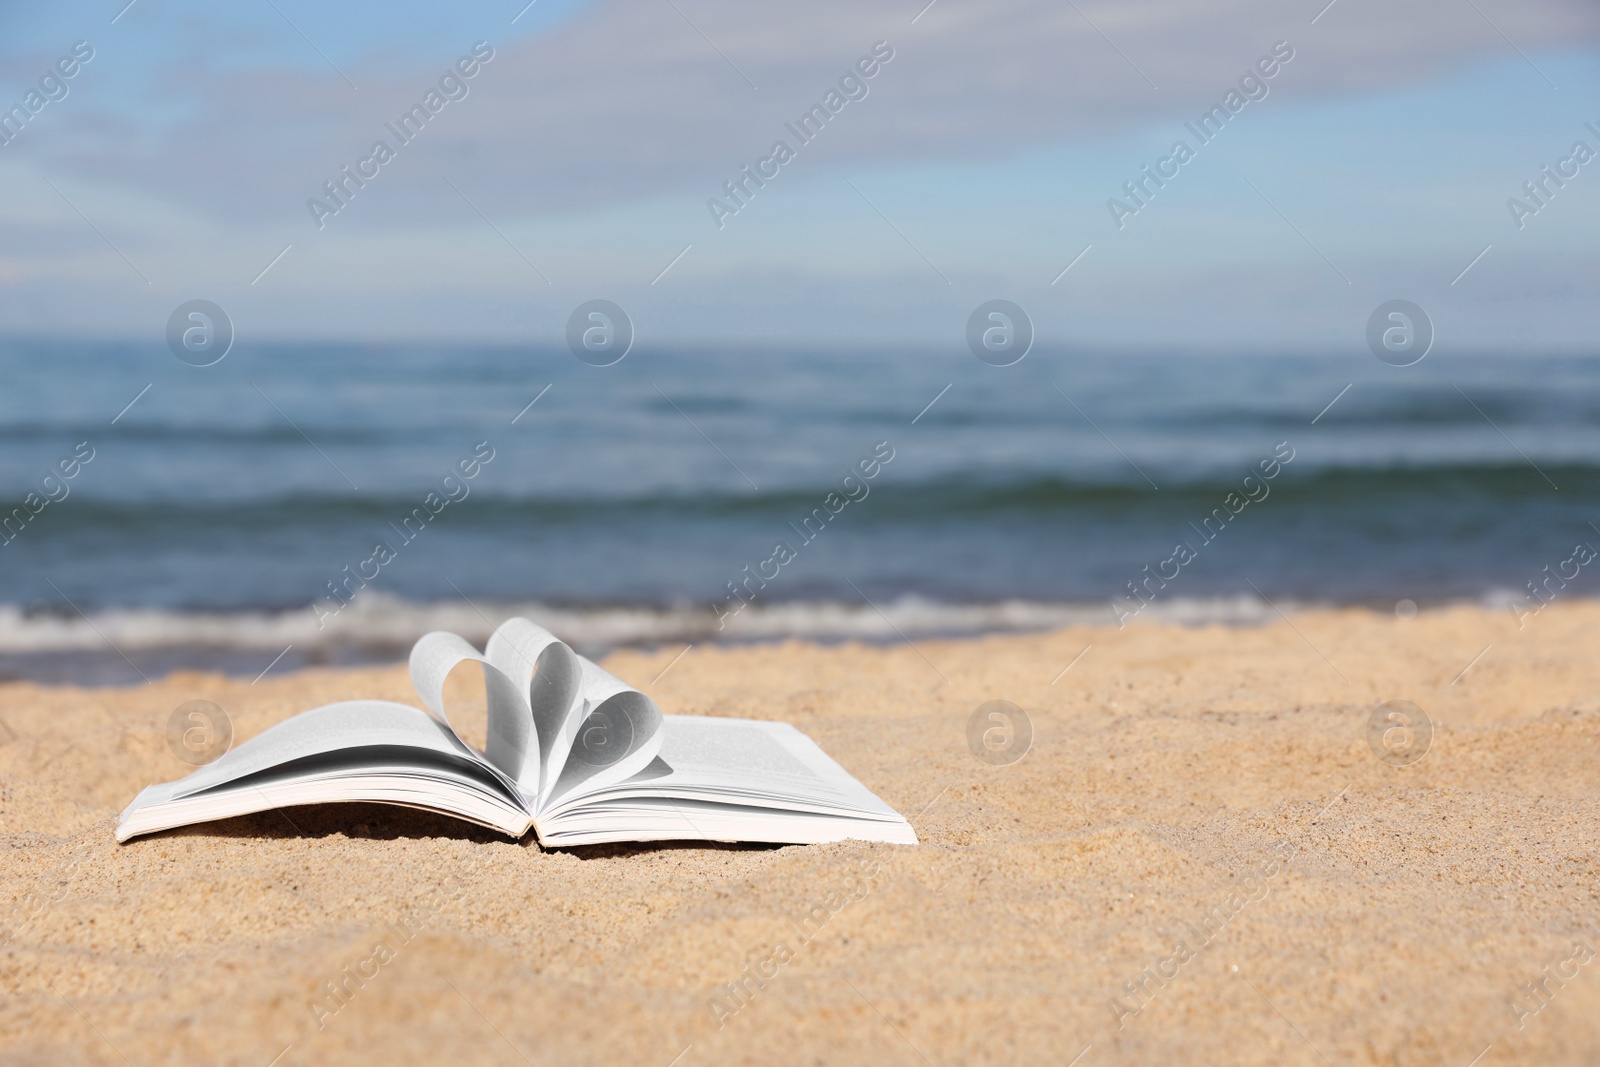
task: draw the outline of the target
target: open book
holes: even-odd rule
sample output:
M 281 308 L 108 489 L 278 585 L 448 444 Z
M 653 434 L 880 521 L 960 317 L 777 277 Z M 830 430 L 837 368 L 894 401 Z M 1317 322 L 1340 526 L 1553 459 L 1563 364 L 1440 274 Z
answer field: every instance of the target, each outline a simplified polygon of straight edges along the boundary
M 120 815 L 117 841 L 170 828 L 294 805 L 357 801 L 403 805 L 451 815 L 519 838 L 532 828 L 543 846 L 679 839 L 813 844 L 848 839 L 914 844 L 918 839 L 908 822 L 792 726 L 760 721 L 661 714 L 655 703 L 527 619 L 509 619 L 493 633 L 482 655 L 454 633 L 432 632 L 416 642 L 410 657 L 411 680 L 427 711 L 388 701 L 346 701 L 307 711 L 263 732 L 179 781 L 145 788 Z M 467 659 L 481 662 L 487 695 L 487 742 L 481 754 L 463 742 L 448 722 L 443 697 L 445 678 Z

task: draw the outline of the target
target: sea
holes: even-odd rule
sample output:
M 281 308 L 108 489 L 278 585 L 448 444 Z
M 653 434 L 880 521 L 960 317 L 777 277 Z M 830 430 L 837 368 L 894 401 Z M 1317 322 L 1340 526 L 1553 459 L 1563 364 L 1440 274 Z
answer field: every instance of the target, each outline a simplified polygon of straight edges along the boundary
M 500 619 L 525 613 L 591 654 L 617 647 L 800 639 L 895 643 L 928 637 L 1151 621 L 1249 626 L 1314 605 L 1358 605 L 1399 615 L 1465 601 L 1515 613 L 1538 582 L 1546 597 L 1592 595 L 1596 565 L 1571 563 L 1578 545 L 1600 543 L 1600 361 L 1579 356 L 1435 351 L 1407 368 L 1378 361 L 1357 337 L 1346 351 L 1214 353 L 1035 350 L 1011 367 L 989 366 L 958 345 L 938 350 L 635 347 L 618 364 L 592 367 L 564 348 L 436 343 L 240 343 L 215 365 L 193 367 L 157 343 L 0 339 L 0 678 L 122 685 L 189 668 L 256 677 L 306 666 L 401 660 L 417 635 L 444 628 L 481 642 Z

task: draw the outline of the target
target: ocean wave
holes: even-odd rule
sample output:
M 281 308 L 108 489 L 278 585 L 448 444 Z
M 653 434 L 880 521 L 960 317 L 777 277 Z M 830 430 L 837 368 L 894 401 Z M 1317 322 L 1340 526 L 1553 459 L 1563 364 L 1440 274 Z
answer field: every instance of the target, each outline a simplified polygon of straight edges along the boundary
M 709 605 L 610 605 L 579 607 L 541 603 L 415 602 L 378 594 L 362 595 L 320 627 L 310 607 L 283 611 L 183 611 L 143 608 L 105 608 L 83 616 L 27 611 L 15 605 L 0 605 L 0 655 L 23 656 L 57 653 L 196 648 L 280 650 L 289 645 L 304 651 L 344 646 L 403 651 L 425 632 L 448 629 L 480 644 L 501 621 L 518 615 L 531 618 L 574 645 L 591 648 L 713 640 L 739 642 L 799 638 L 879 642 L 919 636 L 1043 631 L 1075 625 L 1106 625 L 1113 620 L 1106 603 L 1054 603 L 1011 599 L 984 603 L 950 603 L 909 596 L 883 602 L 801 601 L 750 605 L 720 628 Z M 1259 598 L 1243 597 L 1174 600 L 1153 605 L 1142 617 L 1189 624 L 1257 625 L 1275 614 Z
M 1537 469 L 1525 462 L 1305 466 L 1302 461 L 1292 477 L 1278 478 L 1270 492 L 1275 498 L 1314 504 L 1359 503 L 1365 511 L 1386 498 L 1401 503 L 1457 497 L 1506 500 L 1544 496 L 1550 489 L 1545 477 L 1580 494 L 1600 494 L 1600 464 L 1544 461 Z M 62 530 L 109 528 L 119 533 L 168 527 L 260 529 L 349 520 L 382 520 L 403 517 L 420 503 L 417 492 L 374 494 L 285 494 L 245 500 L 123 500 L 81 497 L 56 520 Z M 742 493 L 723 490 L 605 496 L 590 494 L 544 493 L 509 494 L 481 488 L 471 494 L 471 504 L 452 517 L 452 526 L 492 527 L 502 523 L 584 523 L 639 518 L 683 517 L 702 520 L 804 514 L 831 484 Z M 1043 513 L 1156 505 L 1147 484 L 1130 471 L 1127 481 L 1020 474 L 1008 480 L 953 475 L 937 479 L 875 486 L 871 494 L 881 502 L 870 507 L 874 519 L 938 518 L 1008 511 Z M 1203 501 L 1233 491 L 1251 464 L 1241 462 L 1237 469 L 1182 476 L 1160 472 L 1163 502 L 1189 496 Z
M 294 427 L 266 422 L 256 425 L 184 424 L 165 422 L 141 422 L 131 418 L 116 427 L 114 438 L 121 443 L 192 445 L 291 445 L 303 447 L 306 438 Z M 21 422 L 0 424 L 0 441 L 31 443 L 56 439 L 67 440 L 104 439 L 107 431 L 101 423 L 63 421 L 59 422 Z M 331 424 L 313 426 L 317 440 L 325 444 L 376 445 L 415 440 L 415 433 L 403 428 L 359 428 Z
M 1571 395 L 1554 388 L 1495 385 L 1492 390 L 1476 390 L 1468 383 L 1471 402 L 1453 390 L 1410 388 L 1376 396 L 1365 395 L 1360 403 L 1337 404 L 1318 420 L 1322 430 L 1338 427 L 1387 428 L 1401 431 L 1483 426 L 1486 416 L 1499 425 L 1561 425 L 1586 430 L 1600 421 L 1579 395 Z M 1189 428 L 1205 432 L 1220 426 L 1304 433 L 1308 413 L 1280 406 L 1253 406 L 1235 401 L 1208 406 L 1196 405 L 1167 412 L 1154 429 Z

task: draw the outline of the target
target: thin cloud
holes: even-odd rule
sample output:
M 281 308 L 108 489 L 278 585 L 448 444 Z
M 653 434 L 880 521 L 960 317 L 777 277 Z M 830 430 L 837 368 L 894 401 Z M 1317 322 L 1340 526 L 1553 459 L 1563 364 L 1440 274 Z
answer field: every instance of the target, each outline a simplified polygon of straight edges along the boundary
M 493 44 L 498 57 L 472 85 L 471 97 L 440 114 L 400 165 L 408 179 L 350 212 L 352 223 L 461 222 L 467 210 L 443 179 L 457 179 L 491 219 L 534 217 L 664 194 L 684 195 L 691 205 L 716 192 L 724 174 L 759 155 L 875 41 L 890 41 L 897 57 L 871 84 L 870 96 L 829 128 L 807 164 L 817 167 L 971 161 L 1169 118 L 1176 122 L 1219 95 L 1275 40 L 1291 41 L 1299 60 L 1273 91 L 1292 96 L 1377 88 L 1420 80 L 1462 58 L 1600 40 L 1600 9 L 1571 0 L 1514 8 L 1483 3 L 1486 19 L 1450 0 L 1395 5 L 1369 0 L 1343 0 L 1312 24 L 1320 6 L 1254 0 L 1127 3 L 1024 0 L 938 4 L 911 25 L 916 5 L 846 3 L 762 8 L 722 0 L 681 5 L 693 26 L 667 3 L 604 3 L 537 38 Z M 384 125 L 417 101 L 472 41 L 442 42 L 433 64 L 345 66 L 362 89 L 356 94 L 330 70 L 228 69 L 223 57 L 156 85 L 126 87 L 152 106 L 106 118 L 87 98 L 57 117 L 61 137 L 27 148 L 86 182 L 113 183 L 233 222 L 296 221 L 323 183 L 385 136 Z

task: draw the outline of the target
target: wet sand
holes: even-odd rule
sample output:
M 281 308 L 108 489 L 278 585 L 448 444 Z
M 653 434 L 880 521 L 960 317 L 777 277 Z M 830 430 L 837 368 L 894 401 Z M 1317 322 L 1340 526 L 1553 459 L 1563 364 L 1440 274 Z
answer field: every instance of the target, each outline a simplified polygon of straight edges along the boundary
M 403 665 L 240 679 L 182 673 L 130 690 L 0 685 L 0 1059 L 7 1063 L 439 1064 L 1058 1063 L 1418 1064 L 1593 1063 L 1600 1059 L 1600 604 L 1553 603 L 1519 630 L 1510 613 L 1459 607 L 1404 619 L 1361 611 L 1315 611 L 1257 629 L 1147 625 L 882 647 L 694 647 L 652 684 L 681 648 L 613 654 L 605 666 L 652 693 L 665 711 L 789 720 L 914 822 L 921 846 L 608 846 L 553 853 L 426 813 L 366 805 L 288 809 L 115 845 L 114 817 L 141 787 L 188 770 L 167 748 L 167 717 L 185 700 L 209 699 L 227 710 L 239 739 L 316 704 L 364 696 L 414 702 Z M 987 762 L 969 749 L 968 720 L 980 704 L 1005 699 L 1025 709 L 1034 739 L 1016 762 L 1017 734 Z M 1377 704 L 1411 700 L 1433 721 L 1431 745 L 1416 759 L 1423 731 L 1392 720 L 1368 737 Z

